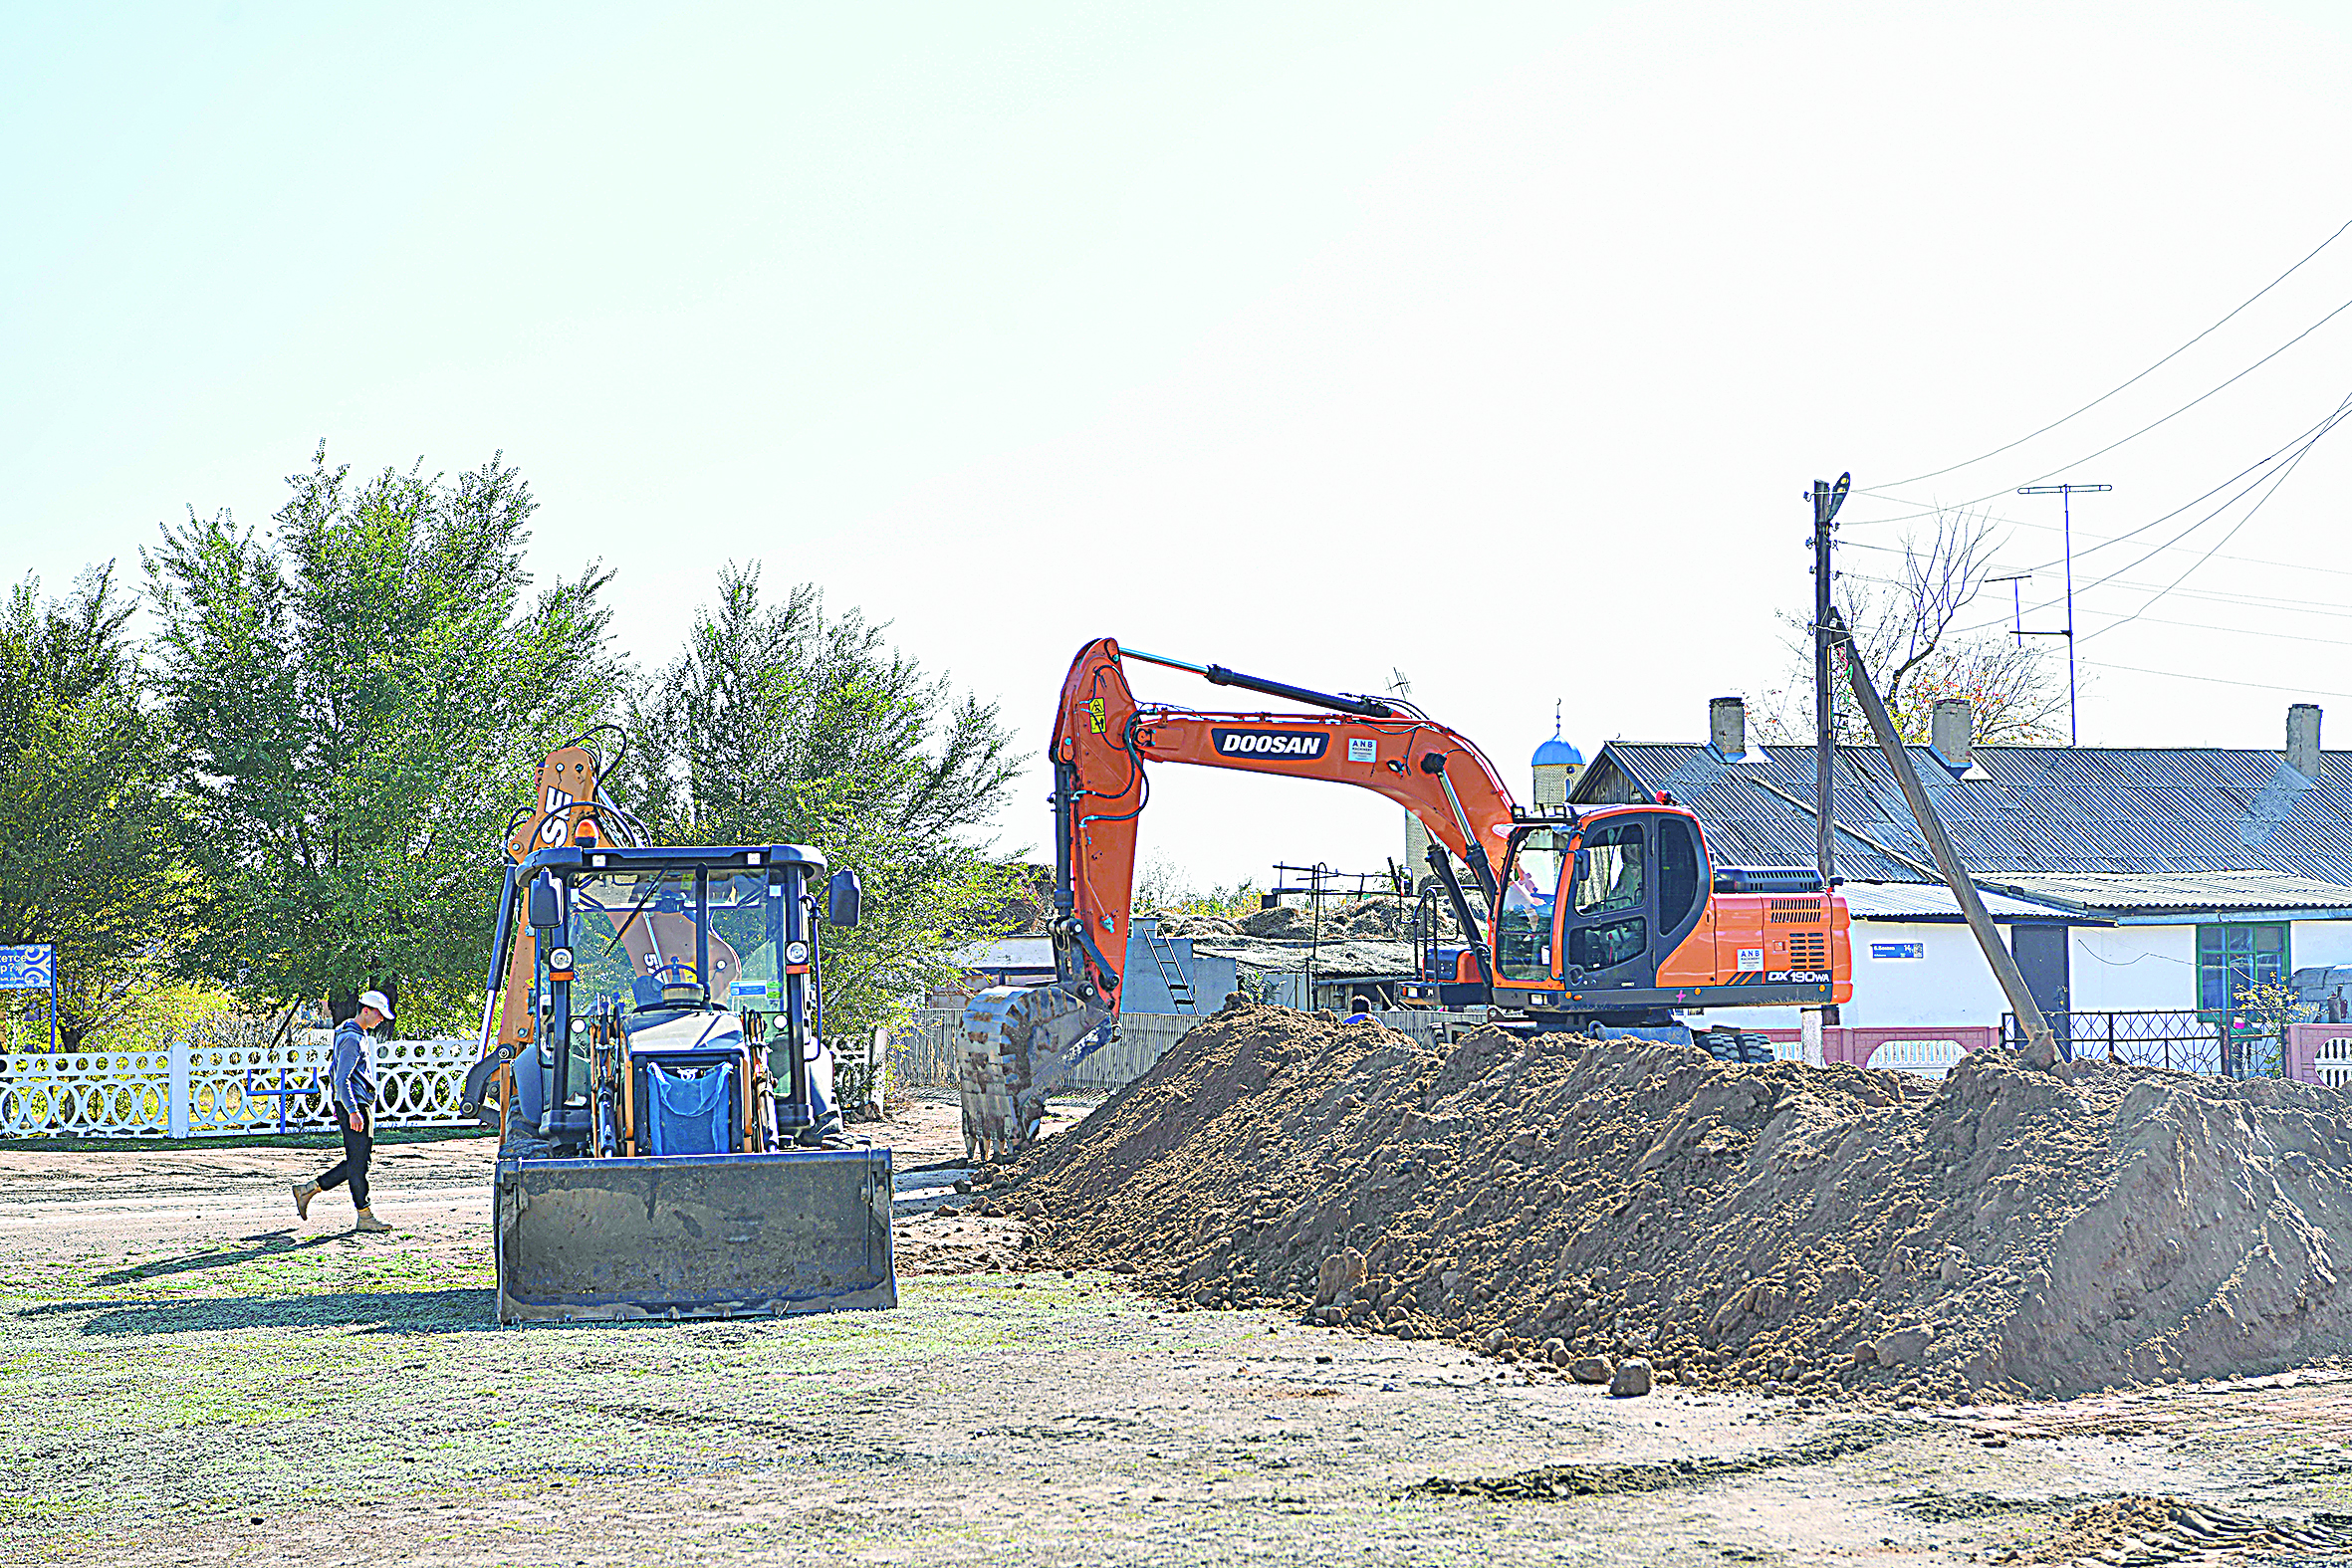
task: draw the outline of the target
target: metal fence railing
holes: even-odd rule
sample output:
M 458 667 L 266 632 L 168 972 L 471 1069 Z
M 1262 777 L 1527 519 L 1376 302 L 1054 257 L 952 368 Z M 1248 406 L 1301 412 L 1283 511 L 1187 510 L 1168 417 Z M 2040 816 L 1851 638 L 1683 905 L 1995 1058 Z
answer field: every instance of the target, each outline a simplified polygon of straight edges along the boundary
M 332 1056 L 332 1036 L 327 1029 L 299 1026 L 275 1033 L 272 1020 L 226 1017 L 150 1044 L 17 1052 L 0 1061 L 0 1137 L 207 1137 L 333 1127 L 326 1080 Z M 463 1079 L 477 1052 L 472 1039 L 380 1040 L 369 1045 L 378 1121 L 383 1126 L 465 1125 L 472 1120 L 458 1111 Z
M 2287 1076 L 2289 1060 L 2280 1029 L 2248 1029 L 2190 1010 L 2056 1011 L 2045 1015 L 2064 1055 L 2074 1058 L 2097 1058 L 2188 1073 L 2238 1078 Z M 2013 1013 L 2002 1014 L 2001 1043 L 2015 1049 L 2024 1038 Z

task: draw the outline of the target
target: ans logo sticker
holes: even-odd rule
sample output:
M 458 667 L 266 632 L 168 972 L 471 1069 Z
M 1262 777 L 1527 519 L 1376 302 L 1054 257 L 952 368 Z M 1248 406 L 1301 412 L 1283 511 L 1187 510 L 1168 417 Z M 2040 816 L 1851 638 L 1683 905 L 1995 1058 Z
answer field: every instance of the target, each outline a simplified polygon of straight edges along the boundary
M 1328 738 L 1326 733 L 1274 730 L 1211 729 L 1212 741 L 1217 755 L 1224 757 L 1260 757 L 1285 760 L 1312 761 L 1320 758 L 1326 749 Z

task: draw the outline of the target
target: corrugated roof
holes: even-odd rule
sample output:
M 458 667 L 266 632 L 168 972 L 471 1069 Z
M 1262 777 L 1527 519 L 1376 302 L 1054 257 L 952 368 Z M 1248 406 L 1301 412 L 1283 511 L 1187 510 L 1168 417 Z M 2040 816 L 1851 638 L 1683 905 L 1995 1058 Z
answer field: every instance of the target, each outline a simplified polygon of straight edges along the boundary
M 2264 871 L 2193 871 L 2172 873 L 2100 873 L 2012 874 L 2003 879 L 2023 891 L 2092 909 L 2111 911 L 2180 911 L 2204 909 L 2279 910 L 2352 909 L 2352 887 Z
M 2316 883 L 2352 887 L 2352 754 L 2326 753 L 2317 781 L 2302 782 L 2273 752 L 2204 749 L 1977 748 L 1970 778 L 1957 779 L 1928 748 L 1915 746 L 1910 754 L 1964 862 L 1979 876 L 2266 872 Z M 1706 745 L 1611 742 L 1576 782 L 1577 802 L 1644 797 L 1664 788 L 1701 815 L 1719 864 L 1809 864 L 1814 854 L 1812 748 L 1767 746 L 1738 765 L 1727 765 Z M 1857 881 L 1920 881 L 1933 861 L 1877 749 L 1841 747 L 1837 756 L 1838 870 Z
M 1865 882 L 1847 881 L 1839 888 L 1854 919 L 1956 921 L 1964 919 L 1952 892 L 1942 884 Z M 2113 923 L 2102 915 L 2087 915 L 2072 909 L 1980 888 L 1979 892 L 1989 912 L 1997 922 L 2024 920 L 2042 923 L 2107 925 Z

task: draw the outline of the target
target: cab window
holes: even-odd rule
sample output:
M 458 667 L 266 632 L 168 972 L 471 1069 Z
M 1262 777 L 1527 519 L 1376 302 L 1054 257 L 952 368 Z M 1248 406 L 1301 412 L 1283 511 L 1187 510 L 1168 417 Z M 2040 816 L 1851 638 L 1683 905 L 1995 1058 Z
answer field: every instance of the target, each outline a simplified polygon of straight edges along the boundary
M 1702 854 L 1693 823 L 1683 818 L 1661 815 L 1658 819 L 1659 926 L 1662 934 L 1672 933 L 1684 923 L 1698 900 L 1702 877 Z
M 1561 834 L 1539 829 L 1523 839 L 1513 857 L 1505 877 L 1497 925 L 1497 967 L 1504 978 L 1538 982 L 1549 978 L 1552 913 L 1562 865 Z
M 1641 957 L 1647 945 L 1647 927 L 1645 917 L 1635 916 L 1591 925 L 1579 925 L 1570 932 L 1567 943 L 1567 961 L 1572 970 L 1591 972 L 1608 970 Z
M 1645 870 L 1643 823 L 1633 820 L 1603 826 L 1586 833 L 1576 861 L 1571 907 L 1578 917 L 1607 914 L 1614 911 L 1640 909 L 1644 898 Z

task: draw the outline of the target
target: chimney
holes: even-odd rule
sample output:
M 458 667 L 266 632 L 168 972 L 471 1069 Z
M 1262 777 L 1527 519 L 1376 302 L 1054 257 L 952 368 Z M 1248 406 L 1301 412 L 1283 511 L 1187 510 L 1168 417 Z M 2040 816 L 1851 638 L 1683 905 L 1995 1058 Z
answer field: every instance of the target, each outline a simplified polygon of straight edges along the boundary
M 2285 758 L 2287 765 L 2308 779 L 2317 780 L 2320 776 L 2322 761 L 2320 730 L 2322 711 L 2319 706 L 2311 704 L 2290 705 L 2287 716 Z
M 1727 763 L 1743 762 L 1747 757 L 1745 703 L 1742 697 L 1732 696 L 1711 700 L 1709 707 L 1710 747 Z
M 1965 773 L 1971 767 L 1973 750 L 1973 706 L 1968 699 L 1949 698 L 1935 701 L 1931 714 L 1931 745 L 1938 757 L 1955 772 Z

